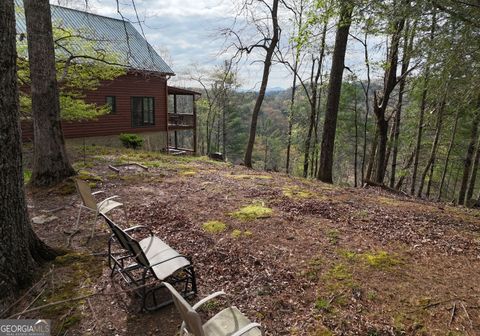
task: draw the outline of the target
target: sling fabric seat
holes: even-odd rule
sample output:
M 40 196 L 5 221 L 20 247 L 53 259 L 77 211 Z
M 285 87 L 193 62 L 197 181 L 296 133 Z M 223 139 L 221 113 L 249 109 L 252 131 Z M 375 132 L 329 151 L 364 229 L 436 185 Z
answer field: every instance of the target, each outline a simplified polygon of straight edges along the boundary
M 155 275 L 158 279 L 165 279 L 179 269 L 189 266 L 190 262 L 156 236 L 151 236 L 141 240 L 139 244 L 146 257 L 150 264 L 158 266 L 152 266 L 152 269 Z
M 78 231 L 78 230 L 82 209 L 86 209 L 95 213 L 95 216 L 93 222 L 91 234 L 90 238 L 92 238 L 94 234 L 95 226 L 99 214 L 105 214 L 114 209 L 123 206 L 123 210 L 125 215 L 126 220 L 128 223 L 128 218 L 126 210 L 122 203 L 113 200 L 120 197 L 116 195 L 107 198 L 97 203 L 97 202 L 93 196 L 104 192 L 104 191 L 91 192 L 91 189 L 87 182 L 79 179 L 74 179 L 75 184 L 77 190 L 80 195 L 82 202 L 79 207 L 79 211 L 77 216 L 77 220 L 72 235 Z
M 176 290 L 171 284 L 163 283 L 169 290 L 183 321 L 180 332 L 180 336 L 186 335 L 203 336 L 262 336 L 263 334 L 260 324 L 251 322 L 245 315 L 243 315 L 237 307 L 233 306 L 224 309 L 203 324 L 197 310 L 203 305 L 209 301 L 217 297 L 226 295 L 223 291 L 217 292 L 201 300 L 192 307 Z
M 196 283 L 196 279 L 194 269 L 189 258 L 180 254 L 169 246 L 159 238 L 153 235 L 153 232 L 144 226 L 137 226 L 123 230 L 104 214 L 100 214 L 104 218 L 114 234 L 109 238 L 108 255 L 109 264 L 112 270 L 111 274 L 112 278 L 118 272 L 127 283 L 137 287 L 137 293 L 143 300 L 143 308 L 150 311 L 158 309 L 172 303 L 172 299 L 162 300 L 158 300 L 156 294 L 165 288 L 163 281 L 172 283 L 176 285 L 183 285 L 182 295 L 188 297 L 196 294 L 197 290 Z M 131 236 L 130 234 L 140 230 L 145 230 L 149 231 L 149 236 L 138 241 Z M 118 243 L 123 250 L 119 257 L 111 251 L 114 243 Z

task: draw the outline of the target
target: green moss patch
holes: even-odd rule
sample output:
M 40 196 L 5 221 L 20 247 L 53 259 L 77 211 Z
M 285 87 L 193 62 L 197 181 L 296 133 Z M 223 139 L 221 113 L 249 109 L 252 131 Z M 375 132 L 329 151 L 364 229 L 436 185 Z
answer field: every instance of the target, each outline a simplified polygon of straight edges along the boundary
M 52 283 L 43 293 L 35 303 L 34 306 L 41 306 L 82 296 L 92 294 L 92 284 L 102 275 L 103 263 L 93 256 L 88 254 L 78 253 L 69 253 L 62 256 L 57 257 L 53 263 L 54 270 L 52 274 Z M 42 318 L 52 320 L 52 335 L 66 334 L 68 329 L 76 325 L 83 317 L 82 311 L 86 300 L 73 300 L 43 308 L 38 311 L 38 316 Z
M 377 252 L 371 253 L 366 253 L 362 254 L 363 259 L 365 260 L 368 265 L 377 268 L 384 269 L 392 267 L 397 265 L 401 263 L 401 261 L 396 257 L 392 255 L 385 251 L 381 251 Z
M 247 230 L 243 231 L 236 229 L 234 229 L 231 234 L 232 238 L 249 237 L 253 235 L 253 233 L 251 231 Z
M 262 218 L 268 218 L 272 216 L 273 210 L 260 204 L 253 204 L 255 205 L 251 205 L 243 207 L 237 211 L 231 213 L 231 216 L 238 219 L 248 221 L 257 219 Z
M 313 193 L 307 190 L 303 189 L 298 186 L 290 186 L 292 187 L 287 187 L 283 188 L 283 195 L 290 198 L 311 198 L 313 195 Z
M 191 176 L 196 175 L 196 172 L 191 170 L 189 171 L 183 171 L 179 173 L 180 175 L 185 176 Z
M 205 223 L 202 226 L 205 231 L 213 234 L 220 233 L 226 230 L 226 224 L 220 221 L 209 221 Z
M 350 262 L 358 261 L 366 263 L 368 266 L 384 270 L 391 268 L 398 265 L 402 263 L 399 257 L 396 256 L 385 251 L 368 252 L 360 253 L 356 253 L 352 251 L 344 250 L 339 250 L 338 254 Z

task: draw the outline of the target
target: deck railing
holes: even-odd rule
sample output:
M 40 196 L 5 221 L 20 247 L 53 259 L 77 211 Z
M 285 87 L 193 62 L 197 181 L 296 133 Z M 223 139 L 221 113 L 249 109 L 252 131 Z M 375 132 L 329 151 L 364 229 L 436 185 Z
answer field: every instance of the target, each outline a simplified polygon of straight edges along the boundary
M 169 113 L 168 116 L 168 121 L 169 127 L 194 127 L 194 115 L 192 114 L 181 114 Z

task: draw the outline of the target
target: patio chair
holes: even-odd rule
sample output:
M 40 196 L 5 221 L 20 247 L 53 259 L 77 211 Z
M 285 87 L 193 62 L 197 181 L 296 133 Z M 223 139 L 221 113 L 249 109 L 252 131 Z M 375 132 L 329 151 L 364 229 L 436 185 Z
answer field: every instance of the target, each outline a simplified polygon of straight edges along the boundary
M 164 282 L 164 286 L 168 288 L 179 313 L 183 321 L 180 331 L 180 336 L 188 335 L 201 336 L 238 336 L 242 335 L 249 336 L 260 336 L 264 334 L 260 324 L 251 322 L 248 318 L 243 315 L 237 307 L 233 306 L 224 309 L 203 324 L 197 310 L 203 305 L 209 301 L 217 297 L 227 295 L 222 291 L 216 292 L 201 300 L 196 305 L 192 306 L 182 297 L 172 285 Z
M 128 217 L 126 209 L 123 203 L 118 202 L 114 200 L 120 197 L 116 195 L 107 198 L 97 203 L 94 196 L 105 192 L 103 191 L 97 191 L 92 193 L 91 189 L 88 183 L 82 180 L 78 179 L 74 179 L 75 184 L 77 190 L 80 195 L 82 202 L 79 206 L 79 210 L 74 230 L 71 234 L 72 236 L 79 231 L 80 216 L 84 208 L 95 213 L 95 217 L 93 221 L 92 229 L 90 239 L 93 238 L 95 227 L 96 222 L 98 218 L 99 214 L 105 214 L 114 209 L 123 205 L 123 209 L 127 223 L 128 223 Z
M 112 270 L 111 274 L 112 278 L 118 272 L 127 284 L 134 286 L 139 290 L 135 292 L 142 298 L 142 307 L 149 312 L 160 308 L 172 303 L 171 299 L 158 300 L 156 295 L 161 289 L 165 290 L 164 282 L 168 282 L 176 285 L 183 285 L 182 296 L 187 297 L 194 296 L 197 292 L 196 279 L 194 269 L 189 258 L 180 254 L 154 235 L 151 230 L 143 226 L 136 226 L 123 230 L 104 214 L 99 214 L 104 218 L 111 229 L 113 234 L 109 240 L 108 251 L 109 264 Z M 145 230 L 149 232 L 148 236 L 140 240 L 135 239 L 130 235 L 140 230 Z M 112 252 L 112 247 L 114 243 L 118 243 L 123 250 L 123 255 L 118 256 Z

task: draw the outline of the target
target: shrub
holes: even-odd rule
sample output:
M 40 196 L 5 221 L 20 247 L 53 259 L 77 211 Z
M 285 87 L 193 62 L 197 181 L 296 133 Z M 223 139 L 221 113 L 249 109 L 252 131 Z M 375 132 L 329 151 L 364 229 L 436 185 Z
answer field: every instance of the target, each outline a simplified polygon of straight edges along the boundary
M 125 147 L 128 148 L 136 149 L 141 147 L 143 143 L 144 139 L 139 136 L 136 134 L 121 133 L 119 137 L 120 140 Z

